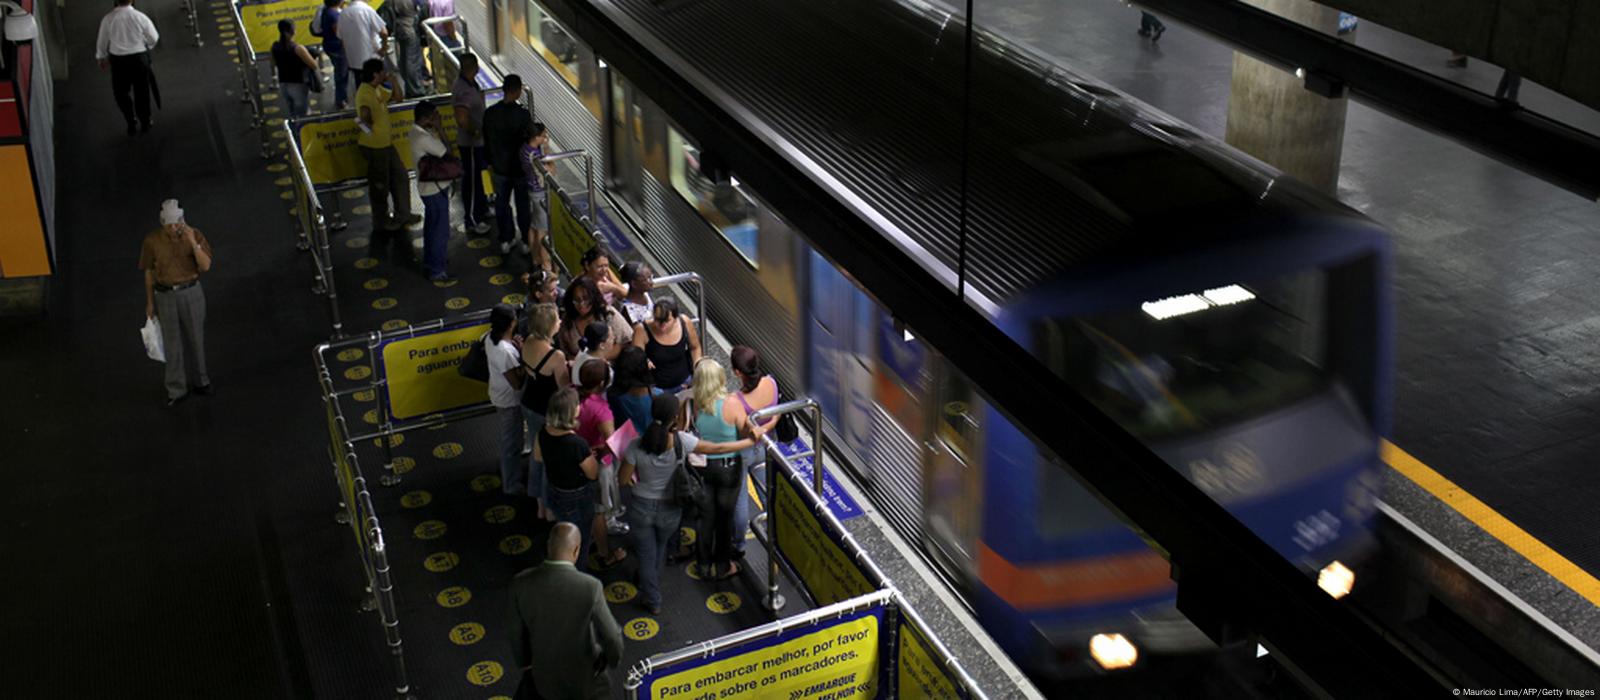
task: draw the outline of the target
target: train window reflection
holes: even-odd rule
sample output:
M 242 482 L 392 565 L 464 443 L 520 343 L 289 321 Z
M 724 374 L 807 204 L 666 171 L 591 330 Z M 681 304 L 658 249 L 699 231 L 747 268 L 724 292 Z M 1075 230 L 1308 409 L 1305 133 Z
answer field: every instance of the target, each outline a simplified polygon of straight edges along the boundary
M 717 167 L 708 167 L 699 148 L 675 129 L 668 128 L 668 156 L 670 160 L 671 184 L 745 259 L 752 268 L 758 267 L 758 233 L 757 216 L 761 206 L 740 187 L 735 176 L 729 175 L 724 183 L 705 174 L 716 171 Z
M 1135 436 L 1148 440 L 1177 437 L 1214 429 L 1267 412 L 1308 395 L 1323 385 L 1322 272 L 1302 273 L 1261 285 L 1247 285 L 1255 299 L 1159 319 L 1144 312 L 1136 302 L 1121 310 L 1039 322 L 1036 332 L 1042 358 L 1064 379 Z
M 527 5 L 526 41 L 575 91 L 579 85 L 579 45 L 576 39 L 540 6 L 530 0 Z

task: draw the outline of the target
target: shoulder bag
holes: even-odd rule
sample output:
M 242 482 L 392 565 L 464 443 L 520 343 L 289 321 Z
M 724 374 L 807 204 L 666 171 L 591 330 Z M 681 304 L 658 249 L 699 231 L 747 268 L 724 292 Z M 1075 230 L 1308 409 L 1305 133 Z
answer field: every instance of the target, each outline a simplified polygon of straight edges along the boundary
M 673 481 L 674 499 L 679 506 L 686 509 L 695 507 L 702 502 L 705 492 L 705 486 L 701 476 L 695 473 L 689 465 L 684 452 L 682 442 L 673 434 L 675 462 Z
M 487 383 L 489 378 L 486 348 L 486 342 L 488 338 L 487 333 L 477 341 L 463 358 L 457 369 L 459 375 L 466 378 Z

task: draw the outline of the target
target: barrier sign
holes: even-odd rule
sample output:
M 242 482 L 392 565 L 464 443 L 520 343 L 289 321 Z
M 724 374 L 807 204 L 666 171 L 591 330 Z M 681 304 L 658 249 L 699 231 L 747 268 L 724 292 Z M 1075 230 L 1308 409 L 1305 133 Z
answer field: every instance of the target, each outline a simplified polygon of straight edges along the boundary
M 471 347 L 489 331 L 488 323 L 452 328 L 428 334 L 392 340 L 381 346 L 382 369 L 387 382 L 390 415 L 398 421 L 486 402 L 487 398 L 486 384 L 460 376 L 456 369 Z
M 596 244 L 595 237 L 585 229 L 578 217 L 578 212 L 571 210 L 559 195 L 547 189 L 548 196 L 551 242 L 557 255 L 569 271 L 582 271 L 581 256 Z
M 314 185 L 328 185 L 352 179 L 365 178 L 367 169 L 357 141 L 359 130 L 352 115 L 347 112 L 334 117 L 302 121 L 297 124 L 298 145 L 307 171 Z M 412 168 L 415 164 L 410 151 L 409 134 L 413 124 L 414 104 L 390 107 L 391 142 L 399 151 L 403 162 Z M 437 104 L 445 143 L 454 144 L 456 129 L 452 108 L 446 104 Z
M 968 695 L 946 669 L 944 665 L 934 658 L 931 648 L 924 635 L 910 621 L 908 617 L 901 615 L 895 663 L 895 678 L 897 697 L 903 700 L 966 700 Z
M 351 509 L 359 510 L 355 492 L 355 472 L 344 449 L 343 437 L 339 429 L 335 411 L 331 401 L 325 401 L 330 439 L 330 454 L 336 467 L 345 504 Z M 352 517 L 350 523 L 357 541 L 361 546 L 365 547 L 365 536 L 361 519 Z
M 824 471 L 823 491 L 822 496 L 832 514 L 841 522 L 862 515 L 862 509 L 838 482 L 830 471 Z M 798 474 L 808 483 L 813 483 L 813 457 L 793 459 L 793 455 L 810 449 L 804 439 L 797 439 L 791 443 L 779 444 L 779 450 L 785 457 L 789 457 Z
M 777 549 L 793 568 L 819 607 L 875 591 L 875 587 L 844 551 L 840 544 L 810 509 L 789 479 L 779 478 L 771 506 Z
M 310 23 L 316 12 L 324 6 L 323 0 L 280 0 L 273 2 L 257 2 L 237 3 L 243 30 L 252 50 L 261 57 L 270 53 L 271 45 L 279 39 L 277 25 L 280 20 L 289 19 L 296 25 L 295 42 L 309 46 L 321 45 L 321 38 L 310 34 Z
M 881 605 L 822 622 L 801 626 L 770 637 L 723 650 L 692 662 L 691 666 L 673 666 L 660 675 L 651 674 L 643 678 L 635 697 L 653 700 L 717 700 L 752 697 L 786 700 L 842 700 L 846 698 L 868 700 L 878 697 L 880 658 L 880 630 L 884 613 Z

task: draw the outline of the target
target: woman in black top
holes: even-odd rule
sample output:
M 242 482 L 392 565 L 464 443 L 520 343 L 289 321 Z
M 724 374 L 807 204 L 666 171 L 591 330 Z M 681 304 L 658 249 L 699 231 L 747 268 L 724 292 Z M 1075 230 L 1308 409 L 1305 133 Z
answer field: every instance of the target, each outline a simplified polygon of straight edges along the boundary
M 277 72 L 283 98 L 290 118 L 304 117 L 308 113 L 311 83 L 318 80 L 319 67 L 307 48 L 294 42 L 295 27 L 293 21 L 286 19 L 278 21 L 280 39 L 271 46 L 272 61 Z
M 632 345 L 645 350 L 655 377 L 657 387 L 667 391 L 676 391 L 684 388 L 689 381 L 693 365 L 701 358 L 702 352 L 693 322 L 679 314 L 677 301 L 665 296 L 655 301 L 652 319 L 635 327 Z
M 550 399 L 559 389 L 567 385 L 566 357 L 554 344 L 552 337 L 559 327 L 556 307 L 551 304 L 538 304 L 530 310 L 528 320 L 528 333 L 522 345 L 521 366 L 526 375 L 521 400 L 528 436 L 532 439 L 541 434 Z M 552 518 L 548 510 L 549 496 L 543 464 L 535 456 L 530 465 L 527 494 L 537 500 L 540 518 L 548 520 Z
M 545 424 L 536 443 L 534 459 L 543 462 L 549 486 L 549 505 L 558 522 L 572 522 L 584 534 L 582 552 L 587 553 L 591 537 L 589 530 L 595 515 L 595 483 L 600 467 L 587 442 L 575 433 L 579 408 L 578 393 L 568 386 L 558 391 L 551 397 L 545 416 Z

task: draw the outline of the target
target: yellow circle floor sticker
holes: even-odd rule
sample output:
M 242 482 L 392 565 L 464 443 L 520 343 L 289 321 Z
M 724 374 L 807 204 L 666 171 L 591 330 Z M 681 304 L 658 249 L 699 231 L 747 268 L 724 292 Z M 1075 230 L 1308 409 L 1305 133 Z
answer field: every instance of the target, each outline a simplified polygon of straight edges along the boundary
M 686 565 L 685 572 L 691 579 L 700 580 L 701 578 L 699 571 L 699 567 L 698 563 L 691 561 Z
M 510 521 L 515 518 L 515 509 L 509 505 L 501 504 L 490 507 L 485 511 L 483 516 L 485 521 L 492 524 L 502 524 Z
M 371 214 L 371 206 L 368 204 L 355 205 L 351 210 L 352 214 L 359 216 L 366 216 Z
M 450 640 L 454 643 L 461 646 L 470 645 L 482 640 L 485 635 L 485 627 L 477 622 L 466 622 L 454 626 L 449 633 Z
M 341 195 L 344 199 L 354 200 L 363 197 L 366 193 L 365 189 L 359 188 L 348 190 Z
M 386 321 L 381 324 L 381 329 L 386 331 L 402 329 L 409 325 L 408 321 L 401 319 L 395 319 Z
M 686 547 L 694 545 L 697 540 L 697 533 L 694 527 L 682 527 L 679 531 L 681 544 Z
M 472 249 L 481 249 L 487 247 L 492 243 L 488 238 L 475 238 L 467 241 L 466 246 Z
M 390 447 L 397 447 L 404 443 L 405 439 L 405 435 L 396 433 L 388 436 L 388 443 Z M 376 447 L 383 447 L 383 437 L 373 439 L 372 444 Z
M 347 379 L 359 381 L 368 378 L 371 374 L 371 369 L 366 366 L 357 366 L 346 369 L 344 375 Z
M 706 607 L 714 613 L 721 614 L 727 614 L 738 610 L 741 604 L 741 599 L 736 593 L 728 592 L 718 592 L 707 598 Z
M 424 566 L 428 571 L 436 573 L 441 573 L 449 571 L 459 564 L 460 560 L 459 556 L 453 552 L 444 551 L 434 553 L 428 556 L 424 561 Z
M 270 172 L 276 173 L 277 172 L 282 172 L 287 170 L 287 164 L 283 163 L 273 163 L 268 165 L 266 169 Z
M 502 259 L 498 256 L 491 255 L 480 259 L 479 262 L 480 266 L 487 268 L 496 267 L 502 264 Z
M 403 507 L 410 509 L 420 508 L 431 503 L 432 498 L 431 493 L 425 490 L 415 490 L 402 495 L 400 500 Z
M 375 390 L 362 390 L 354 393 L 353 398 L 359 402 L 371 402 L 375 400 Z
M 499 680 L 503 674 L 502 666 L 497 662 L 491 661 L 482 661 L 472 665 L 467 672 L 467 679 L 476 686 L 490 686 Z
M 512 535 L 502 539 L 499 544 L 499 548 L 504 554 L 511 555 L 517 555 L 526 552 L 532 547 L 532 543 L 531 539 L 523 535 Z
M 433 280 L 432 282 L 435 287 L 441 289 L 454 287 L 459 284 L 459 280 L 453 278 L 451 279 L 443 279 Z
M 509 284 L 513 281 L 513 276 L 508 273 L 498 273 L 493 275 L 489 279 L 490 283 L 497 286 L 503 286 Z
M 393 308 L 398 305 L 398 301 L 394 298 L 390 297 L 383 297 L 373 301 L 371 305 L 374 309 L 381 310 L 387 310 Z
M 460 443 L 454 442 L 446 442 L 438 445 L 433 448 L 432 453 L 436 458 L 443 459 L 452 459 L 459 456 L 463 453 L 464 449 Z
M 451 310 L 460 310 L 470 305 L 471 301 L 465 297 L 455 297 L 445 301 L 445 306 Z
M 356 348 L 347 348 L 339 352 L 336 356 L 340 361 L 351 362 L 362 359 L 365 355 L 364 349 Z
M 280 199 L 287 200 L 293 199 L 296 194 L 292 191 L 284 191 L 279 193 Z
M 415 466 L 415 460 L 409 457 L 396 457 L 392 463 L 392 467 L 395 474 L 406 474 L 413 470 Z
M 629 621 L 623 625 L 623 632 L 630 639 L 637 641 L 643 641 L 653 638 L 659 631 L 660 627 L 656 620 L 648 617 L 640 617 Z
M 605 588 L 605 595 L 608 601 L 615 604 L 619 604 L 628 602 L 634 599 L 638 593 L 637 588 L 631 583 L 623 581 L 608 584 Z
M 522 305 L 525 299 L 525 295 L 520 293 L 512 293 L 504 296 L 501 300 L 503 303 L 514 306 L 518 306 Z
M 275 179 L 274 184 L 278 186 L 290 186 L 293 182 L 292 178 L 287 176 L 283 176 Z
M 358 269 L 371 269 L 376 267 L 380 262 L 375 258 L 369 257 L 365 257 L 355 261 L 354 266 Z
M 388 280 L 384 278 L 375 278 L 364 281 L 363 288 L 370 291 L 375 291 L 383 289 L 389 286 Z M 351 239 L 350 243 L 354 243 L 359 239 Z M 361 244 L 365 244 L 365 240 L 361 240 Z
M 379 422 L 379 417 L 377 409 L 368 409 L 363 415 L 363 421 L 371 425 L 377 425 Z
M 369 238 L 358 236 L 346 240 L 345 245 L 351 249 L 359 249 L 368 246 L 369 242 Z
M 471 600 L 472 595 L 469 589 L 462 586 L 451 586 L 439 592 L 436 596 L 436 600 L 440 606 L 447 608 L 456 608 L 464 605 Z
M 500 487 L 501 483 L 500 477 L 493 475 L 480 475 L 472 479 L 470 484 L 473 491 L 479 493 L 486 493 L 491 491 Z
M 436 539 L 444 535 L 448 529 L 447 525 L 443 521 L 437 520 L 429 520 L 418 524 L 414 529 L 414 534 L 418 539 L 427 540 L 431 540 Z

